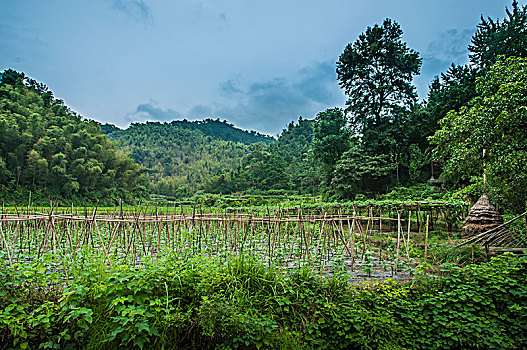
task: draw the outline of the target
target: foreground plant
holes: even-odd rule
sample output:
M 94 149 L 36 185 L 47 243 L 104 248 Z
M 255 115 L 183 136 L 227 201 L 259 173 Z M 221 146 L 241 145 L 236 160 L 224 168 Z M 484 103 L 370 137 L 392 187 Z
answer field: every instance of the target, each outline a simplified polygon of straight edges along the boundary
M 0 273 L 0 348 L 86 348 L 90 349 L 135 348 L 173 348 L 177 349 L 208 348 L 324 348 L 328 349 L 347 348 L 380 349 L 399 348 L 440 349 L 456 348 L 473 349 L 520 349 L 527 345 L 527 257 L 506 255 L 481 265 L 468 265 L 465 269 L 449 265 L 442 267 L 443 277 L 415 279 L 412 283 L 398 284 L 395 280 L 353 287 L 342 276 L 320 277 L 302 268 L 286 275 L 251 258 L 230 258 L 221 262 L 201 257 L 186 259 L 174 256 L 163 261 L 153 261 L 140 268 L 121 264 L 108 271 L 100 268 L 103 264 L 89 263 L 73 272 L 74 280 L 62 282 L 40 264 L 3 266 Z

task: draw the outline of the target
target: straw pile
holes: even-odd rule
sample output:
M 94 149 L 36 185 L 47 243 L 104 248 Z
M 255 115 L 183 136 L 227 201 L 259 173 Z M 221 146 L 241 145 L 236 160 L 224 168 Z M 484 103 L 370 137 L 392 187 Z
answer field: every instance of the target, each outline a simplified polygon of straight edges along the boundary
M 503 217 L 489 201 L 487 194 L 483 194 L 469 212 L 463 223 L 462 234 L 464 238 L 469 238 L 493 229 L 503 224 Z

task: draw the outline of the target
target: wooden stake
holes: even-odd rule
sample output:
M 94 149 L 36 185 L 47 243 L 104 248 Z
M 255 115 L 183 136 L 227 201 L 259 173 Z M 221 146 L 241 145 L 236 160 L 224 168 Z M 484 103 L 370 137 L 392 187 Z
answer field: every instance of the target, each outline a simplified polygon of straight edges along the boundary
M 426 264 L 427 258 L 427 253 L 428 243 L 429 225 L 429 215 L 427 215 L 426 227 L 425 242 L 425 250 L 424 261 Z
M 410 245 L 409 247 L 410 242 L 410 238 L 411 220 L 411 216 L 412 212 L 410 211 L 409 210 L 408 224 L 407 241 L 406 247 L 407 253 L 407 257 L 409 260 L 409 251 Z
M 398 269 L 399 256 L 400 248 L 400 239 L 402 227 L 401 226 L 400 213 L 398 212 L 398 227 L 397 244 L 396 257 L 395 268 L 395 272 L 397 275 Z

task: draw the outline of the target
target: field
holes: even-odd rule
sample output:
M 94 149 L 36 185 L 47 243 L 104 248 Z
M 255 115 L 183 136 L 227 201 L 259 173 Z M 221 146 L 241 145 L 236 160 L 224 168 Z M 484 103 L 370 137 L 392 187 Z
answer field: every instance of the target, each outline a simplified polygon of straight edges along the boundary
M 141 266 L 145 260 L 161 260 L 168 256 L 187 258 L 194 256 L 204 256 L 222 260 L 247 256 L 284 271 L 302 268 L 329 275 L 346 274 L 351 281 L 380 280 L 388 278 L 411 279 L 420 263 L 443 263 L 445 252 L 458 236 L 454 229 L 458 227 L 465 207 L 450 203 L 423 202 L 393 205 L 353 204 L 348 206 L 272 207 L 245 207 L 233 208 L 207 207 L 197 203 L 182 205 L 148 205 L 132 208 L 94 208 L 54 207 L 43 208 L 19 207 L 5 208 L 1 218 L 2 254 L 9 263 L 30 263 L 44 256 L 51 257 L 66 275 L 70 265 L 77 265 L 91 259 L 103 259 L 109 268 L 122 264 Z M 441 237 L 441 249 L 437 248 L 438 237 Z M 431 252 L 430 241 L 435 242 Z
M 425 202 L 318 203 L 285 203 L 274 205 L 230 207 L 201 202 L 146 204 L 134 207 L 45 207 L 21 206 L 3 207 L 0 219 L 2 267 L 1 272 L 0 348 L 132 348 L 329 348 L 521 348 L 525 343 L 527 293 L 525 286 L 527 263 L 524 257 L 509 255 L 484 263 L 490 258 L 478 247 L 455 248 L 460 239 L 459 228 L 468 208 L 463 203 Z

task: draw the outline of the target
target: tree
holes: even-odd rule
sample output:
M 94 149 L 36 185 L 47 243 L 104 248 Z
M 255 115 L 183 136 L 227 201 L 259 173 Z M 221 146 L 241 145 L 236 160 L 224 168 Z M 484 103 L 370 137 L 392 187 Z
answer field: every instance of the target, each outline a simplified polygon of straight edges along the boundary
M 337 196 L 341 198 L 349 198 L 353 199 L 358 193 L 373 192 L 378 192 L 388 185 L 387 176 L 394 168 L 387 159 L 386 155 L 371 156 L 364 152 L 360 147 L 352 146 L 349 150 L 344 153 L 336 165 L 331 184 L 332 187 Z
M 430 86 L 426 110 L 429 116 L 427 119 L 430 123 L 427 128 L 429 132 L 427 136 L 432 135 L 437 129 L 439 121 L 451 110 L 457 110 L 466 104 L 476 96 L 476 79 L 478 75 L 478 71 L 475 67 L 452 64 L 447 71 L 441 74 L 441 78 L 435 77 Z
M 486 190 L 499 202 L 517 212 L 524 210 L 526 206 L 527 195 L 527 129 L 527 58 L 510 58 L 498 60 L 484 77 L 478 79 L 476 91 L 478 95 L 469 105 L 461 108 L 459 112 L 450 111 L 440 123 L 440 128 L 430 140 L 436 145 L 435 156 L 443 161 L 443 177 L 455 185 L 474 183 L 482 184 L 482 176 L 485 170 L 487 177 Z
M 410 120 L 413 108 L 417 101 L 417 96 L 412 81 L 413 76 L 419 74 L 421 61 L 418 53 L 407 46 L 402 40 L 402 31 L 399 24 L 386 18 L 381 26 L 377 25 L 370 27 L 352 44 L 348 44 L 337 62 L 337 72 L 338 78 L 348 97 L 346 110 L 352 135 L 358 139 L 357 146 L 371 162 L 367 168 L 372 171 L 363 172 L 365 177 L 360 183 L 368 183 L 373 179 L 382 180 L 378 185 L 379 190 L 385 186 L 385 176 L 378 175 L 391 168 L 397 183 L 401 182 L 400 176 L 404 161 L 408 157 L 407 152 L 410 140 L 408 124 Z
M 45 85 L 13 70 L 7 70 L 1 73 L 0 90 L 0 188 L 5 189 L 9 197 L 20 195 L 25 191 L 37 191 L 44 198 L 93 201 L 101 199 L 107 203 L 114 202 L 120 198 L 130 201 L 145 194 L 143 184 L 146 179 L 142 175 L 145 170 L 133 162 L 129 157 L 122 155 L 106 137 L 100 134 L 100 125 L 93 121 L 87 121 L 67 108 L 61 100 L 56 100 Z
M 477 30 L 472 39 L 472 43 L 468 48 L 470 52 L 470 59 L 472 63 L 482 70 L 487 70 L 496 62 L 499 56 L 503 55 L 509 57 L 513 56 L 518 57 L 527 57 L 527 6 L 518 7 L 518 2 L 514 0 L 512 4 L 512 12 L 506 8 L 507 17 L 501 22 L 498 20 L 495 21 L 490 18 L 486 19 L 481 16 L 481 23 L 477 25 Z
M 351 125 L 358 133 L 363 134 L 369 129 L 388 121 L 392 121 L 401 109 L 409 110 L 417 97 L 414 87 L 411 83 L 413 76 L 419 74 L 421 63 L 418 53 L 408 47 L 402 40 L 402 31 L 399 24 L 389 19 L 385 19 L 382 26 L 377 25 L 370 27 L 352 44 L 348 44 L 337 62 L 337 74 L 341 85 L 348 97 L 347 102 Z
M 322 164 L 326 178 L 327 183 L 329 183 L 336 164 L 340 159 L 343 153 L 349 149 L 350 143 L 349 133 L 347 127 L 347 120 L 342 110 L 338 108 L 333 108 L 319 113 L 316 118 L 313 126 L 314 130 L 313 141 L 313 152 L 316 160 Z

